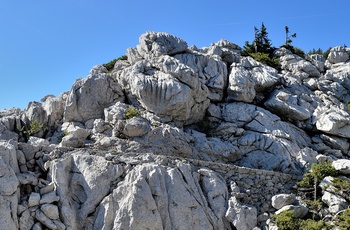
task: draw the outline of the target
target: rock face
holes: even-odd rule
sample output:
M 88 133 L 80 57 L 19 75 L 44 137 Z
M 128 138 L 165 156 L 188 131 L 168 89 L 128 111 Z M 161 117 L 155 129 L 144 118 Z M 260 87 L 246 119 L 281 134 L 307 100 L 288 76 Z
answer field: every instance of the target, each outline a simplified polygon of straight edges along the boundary
M 169 33 L 148 32 L 141 35 L 137 46 L 126 50 L 127 60 L 117 60 L 113 69 L 108 70 L 102 65 L 95 65 L 86 78 L 77 79 L 70 90 L 56 97 L 51 95 L 42 98 L 43 103 L 31 102 L 23 109 L 0 110 L 0 229 L 221 229 L 276 229 L 268 212 L 280 213 L 291 209 L 299 218 L 310 216 L 311 212 L 295 194 L 295 183 L 314 163 L 330 161 L 345 184 L 349 180 L 350 168 L 350 132 L 349 97 L 350 83 L 349 47 L 333 47 L 327 59 L 320 55 L 310 55 L 304 59 L 284 48 L 277 49 L 274 55 L 280 61 L 281 69 L 277 70 L 248 57 L 242 57 L 240 46 L 222 39 L 206 48 L 189 47 L 185 41 Z M 326 177 L 320 183 L 325 210 L 319 216 L 334 214 L 347 208 L 350 195 L 344 188 L 340 194 L 334 183 L 336 177 Z
M 103 67 L 97 66 L 91 71 L 91 75 L 84 79 L 78 79 L 73 85 L 71 90 L 68 95 L 64 112 L 64 121 L 74 121 L 85 122 L 90 119 L 99 118 L 103 115 L 103 109 L 119 101 L 124 102 L 124 97 L 120 87 L 113 77 L 106 73 L 108 71 Z

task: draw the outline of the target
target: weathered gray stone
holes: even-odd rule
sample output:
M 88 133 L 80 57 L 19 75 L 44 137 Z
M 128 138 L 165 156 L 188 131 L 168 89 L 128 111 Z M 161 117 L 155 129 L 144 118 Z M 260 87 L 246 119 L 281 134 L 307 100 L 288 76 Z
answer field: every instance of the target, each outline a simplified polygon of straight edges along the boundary
M 257 224 L 257 211 L 255 207 L 250 207 L 246 205 L 242 205 L 235 197 L 231 197 L 229 200 L 228 208 L 225 217 L 237 228 L 235 229 L 249 230 L 254 228 Z
M 158 57 L 162 55 L 172 55 L 186 51 L 187 47 L 187 43 L 181 39 L 170 34 L 163 32 L 159 33 L 151 31 L 141 35 L 139 39 L 139 45 L 137 45 L 137 50 L 140 55 L 141 56 L 146 59 L 150 59 L 154 57 Z
M 19 185 L 19 182 L 12 168 L 7 165 L 9 164 L 6 164 L 1 156 L 0 157 L 0 195 L 5 196 L 9 196 L 15 193 L 16 192 Z
M 331 49 L 329 54 L 327 58 L 327 62 L 328 61 L 333 64 L 340 63 L 340 62 L 344 62 L 350 59 L 349 57 L 350 49 L 346 47 L 340 46 L 338 46 Z
M 39 202 L 41 204 L 48 204 L 59 201 L 60 199 L 60 197 L 56 195 L 56 192 L 54 191 L 50 192 L 49 192 L 45 194 L 42 194 L 42 197 Z
M 337 136 L 348 138 L 350 138 L 350 117 L 349 113 L 345 111 L 335 107 L 329 109 L 321 110 L 318 116 L 317 117 L 316 126 L 318 130 Z
M 163 56 L 149 61 L 143 60 L 138 62 L 131 68 L 125 69 L 118 77 L 120 83 L 127 94 L 129 100 L 139 104 L 145 109 L 159 116 L 169 116 L 174 120 L 183 122 L 189 124 L 196 122 L 202 119 L 210 102 L 208 98 L 209 90 L 200 80 L 195 72 L 189 67 L 183 64 L 178 60 L 169 56 Z
M 284 211 L 293 210 L 296 218 L 303 218 L 308 212 L 310 210 L 306 207 L 302 205 L 287 205 L 283 207 L 274 213 L 276 214 L 277 214 L 277 215 L 283 212 Z
M 56 205 L 48 204 L 43 204 L 40 208 L 43 213 L 49 218 L 52 220 L 58 220 L 59 218 L 59 211 L 57 206 Z
M 16 206 L 18 201 L 16 198 L 11 200 L 12 199 L 8 199 L 0 193 L 0 229 L 5 229 L 14 230 L 18 229 L 17 217 L 17 205 L 15 208 L 16 210 L 12 210 L 14 209 L 13 205 L 15 201 Z M 0 186 L 1 184 L 3 182 L 0 182 Z M 0 168 L 2 167 L 1 165 Z
M 28 206 L 31 207 L 39 205 L 40 198 L 40 194 L 38 193 L 36 193 L 32 192 L 29 197 L 28 202 Z
M 99 207 L 94 226 L 100 229 L 143 229 L 147 228 L 156 229 L 225 229 L 225 204 L 228 198 L 227 189 L 224 180 L 211 170 L 203 169 L 196 172 L 192 172 L 189 165 L 183 164 L 178 164 L 177 168 L 173 168 L 161 166 L 154 164 L 139 165 L 133 169 L 113 192 L 113 193 L 104 199 Z M 143 204 L 142 206 L 134 205 L 134 202 Z
M 294 194 L 280 194 L 273 196 L 271 200 L 272 204 L 272 206 L 276 209 L 280 209 L 285 206 L 293 204 L 296 200 L 296 198 Z
M 50 168 L 52 180 L 57 186 L 57 194 L 60 198 L 61 207 L 60 208 L 63 223 L 69 228 L 74 229 L 84 229 L 84 222 L 87 217 L 96 207 L 109 192 L 112 181 L 115 181 L 123 172 L 121 165 L 114 165 L 107 161 L 103 157 L 95 156 L 90 156 L 82 151 L 74 154 L 64 159 L 57 160 L 53 162 Z
M 19 229 L 24 230 L 31 230 L 33 225 L 34 225 L 34 218 L 30 215 L 30 211 L 28 209 L 24 211 L 21 215 L 19 219 Z
M 345 209 L 348 207 L 348 204 L 346 200 L 342 197 L 336 194 L 331 193 L 327 191 L 324 191 L 324 193 L 321 200 L 329 206 L 328 210 L 333 214 Z
M 350 173 L 350 160 L 346 159 L 340 159 L 336 160 L 332 162 L 332 166 L 338 171 L 343 174 L 349 175 Z
M 85 122 L 90 119 L 97 118 L 102 118 L 104 109 L 119 101 L 124 102 L 124 95 L 119 85 L 110 74 L 100 73 L 90 75 L 86 78 L 77 80 L 72 87 L 67 99 L 64 114 L 64 121 L 68 122 L 73 121 Z
M 149 121 L 146 119 L 139 117 L 132 117 L 132 118 L 127 120 L 123 130 L 123 132 L 126 136 L 131 137 L 135 137 L 142 136 L 146 134 L 151 130 L 151 126 Z

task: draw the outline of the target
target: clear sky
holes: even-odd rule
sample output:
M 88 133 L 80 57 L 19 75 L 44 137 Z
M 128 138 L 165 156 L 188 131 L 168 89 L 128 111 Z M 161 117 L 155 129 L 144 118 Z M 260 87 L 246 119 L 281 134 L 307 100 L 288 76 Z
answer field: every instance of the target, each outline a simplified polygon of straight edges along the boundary
M 254 26 L 260 28 L 263 21 L 273 45 L 277 47 L 283 44 L 285 37 L 284 27 L 288 26 L 292 33 L 297 33 L 297 38 L 293 39 L 293 44 L 307 52 L 311 50 L 320 48 L 324 51 L 330 47 L 346 44 L 350 47 L 350 0 L 344 0 L 249 0 L 226 0 L 216 1 L 198 0 L 194 1 L 188 0 L 167 1 L 155 0 L 144 1 L 90 0 L 0 0 L 0 109 L 16 107 L 24 109 L 30 101 L 38 101 L 46 95 L 51 94 L 57 95 L 69 90 L 76 79 L 86 77 L 93 65 L 106 63 L 125 54 L 126 48 L 137 46 L 139 36 L 147 31 L 169 32 L 187 41 L 188 45 L 195 45 L 200 48 L 224 38 L 243 47 L 245 41 L 252 41 L 254 36 Z

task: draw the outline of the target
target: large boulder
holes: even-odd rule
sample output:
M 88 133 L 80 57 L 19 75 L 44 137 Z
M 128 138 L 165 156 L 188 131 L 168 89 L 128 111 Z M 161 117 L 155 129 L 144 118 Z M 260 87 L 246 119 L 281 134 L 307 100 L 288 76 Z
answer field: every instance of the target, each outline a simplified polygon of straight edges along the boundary
M 163 32 L 156 32 L 150 31 L 141 35 L 139 39 L 139 43 L 137 46 L 137 50 L 140 55 L 145 59 L 150 59 L 154 57 L 158 57 L 164 55 L 174 55 L 186 51 L 187 47 L 187 43 L 181 39 L 177 37 L 167 33 Z
M 228 95 L 228 99 L 233 101 L 252 102 L 254 99 L 257 92 L 261 92 L 273 86 L 277 83 L 279 78 L 277 70 L 273 68 L 256 61 L 250 57 L 242 57 L 239 62 L 231 64 L 231 72 L 229 76 L 229 82 L 227 91 Z
M 300 159 L 300 152 L 306 147 L 310 146 L 311 140 L 305 132 L 293 125 L 283 121 L 279 117 L 260 107 L 253 105 L 238 102 L 238 103 L 221 104 L 219 107 L 221 112 L 220 119 L 228 123 L 233 123 L 237 128 L 232 129 L 231 134 L 227 133 L 223 135 L 219 133 L 217 137 L 223 140 L 229 140 L 230 143 L 238 148 L 236 152 L 240 154 L 239 160 L 234 163 L 247 167 L 301 174 L 304 170 L 304 166 Z M 240 129 L 246 130 L 243 133 Z
M 348 112 L 340 109 L 336 107 L 333 107 L 328 109 L 323 107 L 324 108 L 320 108 L 317 112 L 318 114 L 316 118 L 316 127 L 317 129 L 326 133 L 341 137 L 350 138 L 350 116 Z
M 118 102 L 123 102 L 125 98 L 121 88 L 111 74 L 105 73 L 107 71 L 104 67 L 100 69 L 96 67 L 94 67 L 91 72 L 93 72 L 88 77 L 83 79 L 79 79 L 73 84 L 72 88 L 69 93 L 66 103 L 64 114 L 64 122 L 73 121 L 85 122 L 91 119 L 102 118 L 104 113 L 104 108 L 108 107 Z
M 349 57 L 350 52 L 350 48 L 341 46 L 338 46 L 331 49 L 329 54 L 327 58 L 327 61 L 332 64 L 341 63 L 339 62 L 344 62 L 350 59 L 350 55 Z
M 235 197 L 231 197 L 229 200 L 228 208 L 226 214 L 226 218 L 234 225 L 236 229 L 245 230 L 250 230 L 257 226 L 257 209 L 254 207 L 248 206 L 240 203 Z
M 155 58 L 150 61 L 143 60 L 138 62 L 132 67 L 126 69 L 119 74 L 118 79 L 123 88 L 126 92 L 129 100 L 135 103 L 139 103 L 143 108 L 159 116 L 167 116 L 174 120 L 183 122 L 189 124 L 196 122 L 202 119 L 210 102 L 208 98 L 209 93 L 207 88 L 200 80 L 193 70 L 189 67 L 179 62 L 179 60 L 169 56 L 164 56 Z
M 31 101 L 24 110 L 21 116 L 21 119 L 24 123 L 24 127 L 23 131 L 27 134 L 29 135 L 33 135 L 39 137 L 43 137 L 47 128 L 47 124 L 48 120 L 46 112 L 44 108 L 40 102 Z
M 15 193 L 18 191 L 19 183 L 15 173 L 11 167 L 9 167 L 8 163 L 3 160 L 2 156 L 0 156 L 0 229 L 18 229 L 17 208 L 18 202 L 18 198 L 19 194 Z
M 216 173 L 207 169 L 191 170 L 190 165 L 180 163 L 175 167 L 166 167 L 151 163 L 136 166 L 125 178 L 113 192 L 103 200 L 97 209 L 97 213 L 95 216 L 94 227 L 101 229 L 212 229 L 224 229 L 228 227 L 228 223 L 225 217 L 226 205 L 228 194 L 227 188 L 224 180 Z
M 208 87 L 209 91 L 209 98 L 213 101 L 220 101 L 223 99 L 225 90 L 227 85 L 227 67 L 225 63 L 219 58 L 215 56 L 203 55 L 196 53 L 187 53 L 183 54 L 178 54 L 173 57 L 177 59 L 182 63 L 186 65 L 191 68 L 200 80 Z
M 89 215 L 94 212 L 97 206 L 109 193 L 112 182 L 122 175 L 123 171 L 122 167 L 119 165 L 114 165 L 107 161 L 103 157 L 97 156 L 92 156 L 82 151 L 80 151 L 66 158 L 56 160 L 51 163 L 50 170 L 51 179 L 56 185 L 56 190 L 57 194 L 60 198 L 60 203 L 59 208 L 62 220 L 68 229 L 84 229 Z

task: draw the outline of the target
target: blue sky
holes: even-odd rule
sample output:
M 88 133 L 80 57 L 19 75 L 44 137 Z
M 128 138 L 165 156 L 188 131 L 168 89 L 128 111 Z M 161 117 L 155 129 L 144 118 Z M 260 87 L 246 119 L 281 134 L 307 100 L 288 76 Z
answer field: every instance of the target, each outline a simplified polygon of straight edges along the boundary
M 307 52 L 314 48 L 322 48 L 325 52 L 327 48 L 346 44 L 350 47 L 350 0 L 292 0 L 286 1 L 280 0 L 248 1 L 236 0 L 208 1 L 204 0 L 192 1 L 188 0 L 166 1 L 155 0 L 145 1 L 87 0 L 62 0 L 58 1 L 48 0 L 0 0 L 0 109 L 15 107 L 24 109 L 29 101 L 38 101 L 46 95 L 51 94 L 57 95 L 70 89 L 76 78 L 87 77 L 92 66 L 108 62 L 113 59 L 124 55 L 127 48 L 136 46 L 140 35 L 150 30 L 171 33 L 185 40 L 188 44 L 203 47 L 224 38 L 243 47 L 245 41 L 252 41 L 254 36 L 254 26 L 260 28 L 263 21 L 273 45 L 277 47 L 283 44 L 285 37 L 284 27 L 288 26 L 291 32 L 298 33 L 292 44 Z

